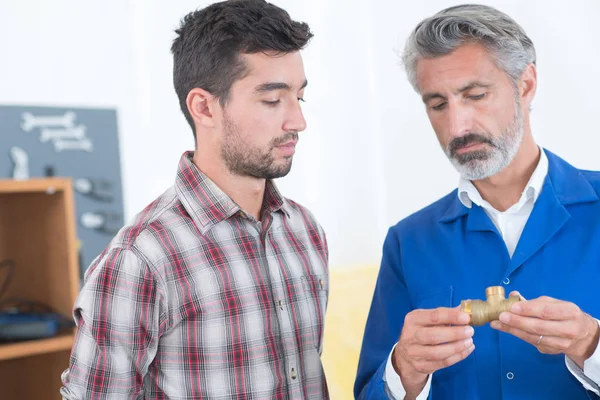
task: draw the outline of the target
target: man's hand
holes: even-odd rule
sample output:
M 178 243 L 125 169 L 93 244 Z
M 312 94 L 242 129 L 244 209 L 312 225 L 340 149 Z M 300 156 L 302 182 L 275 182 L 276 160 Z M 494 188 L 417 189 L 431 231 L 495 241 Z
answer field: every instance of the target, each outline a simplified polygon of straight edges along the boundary
M 512 334 L 535 346 L 540 352 L 548 354 L 565 354 L 582 369 L 585 360 L 589 358 L 597 348 L 599 341 L 600 329 L 597 321 L 589 315 L 580 310 L 578 306 L 572 303 L 555 299 L 547 296 L 543 296 L 536 299 L 520 302 L 512 305 L 509 312 L 505 312 L 500 315 L 500 321 L 492 321 L 491 326 L 495 329 Z M 519 292 L 512 292 L 511 295 L 517 295 Z
M 467 325 L 469 321 L 469 315 L 456 308 L 438 308 L 429 310 L 415 310 L 406 315 L 404 324 L 400 338 L 393 355 L 392 360 L 395 371 L 400 376 L 402 384 L 407 394 L 405 399 L 416 398 L 426 384 L 429 375 L 438 370 L 452 365 L 464 359 L 475 349 L 472 338 L 474 331 L 472 327 Z

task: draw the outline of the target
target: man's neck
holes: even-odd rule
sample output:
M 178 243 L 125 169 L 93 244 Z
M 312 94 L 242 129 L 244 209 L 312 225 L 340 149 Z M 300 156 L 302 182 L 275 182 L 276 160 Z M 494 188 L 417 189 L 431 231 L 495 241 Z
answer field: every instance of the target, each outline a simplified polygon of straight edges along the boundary
M 193 163 L 243 210 L 258 220 L 261 218 L 261 211 L 265 192 L 266 180 L 244 176 L 235 175 L 229 171 L 221 161 L 205 157 L 197 150 L 194 154 Z
M 540 149 L 535 143 L 531 134 L 525 136 L 517 154 L 513 160 L 507 167 L 497 174 L 489 178 L 472 182 L 483 199 L 487 201 L 492 207 L 501 212 L 505 211 L 518 202 L 524 190 L 539 162 L 540 156 Z

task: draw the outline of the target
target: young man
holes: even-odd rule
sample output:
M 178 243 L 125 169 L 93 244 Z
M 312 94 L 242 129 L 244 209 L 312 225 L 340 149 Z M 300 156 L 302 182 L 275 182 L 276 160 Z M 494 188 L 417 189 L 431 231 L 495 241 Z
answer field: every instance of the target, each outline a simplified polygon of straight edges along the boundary
M 67 399 L 165 398 L 174 399 L 328 399 L 327 387 L 320 359 L 324 318 L 328 293 L 328 252 L 324 232 L 308 210 L 281 195 L 272 180 L 289 173 L 299 133 L 307 127 L 300 106 L 307 82 L 300 53 L 313 35 L 306 24 L 293 21 L 285 11 L 262 0 L 239 0 L 217 3 L 185 16 L 172 47 L 174 58 L 174 84 L 184 114 L 194 133 L 197 148 L 182 155 L 174 185 L 153 202 L 114 238 L 106 250 L 90 266 L 74 312 L 78 328 L 69 368 L 63 375 L 62 396 Z
M 520 26 L 505 14 L 487 6 L 467 5 L 446 9 L 420 23 L 407 42 L 403 59 L 410 80 L 425 104 L 428 117 L 444 151 L 461 176 L 458 189 L 391 228 L 385 241 L 381 268 L 365 332 L 355 389 L 358 399 L 584 399 L 600 394 L 600 351 L 598 347 L 599 324 L 600 308 L 597 292 L 600 281 L 600 173 L 578 170 L 557 156 L 536 146 L 531 132 L 529 111 L 537 86 L 534 45 Z M 528 300 L 514 305 L 499 320 L 474 329 L 469 324 L 469 315 L 457 307 L 463 299 L 482 299 L 488 286 L 504 286 L 506 293 L 517 290 Z

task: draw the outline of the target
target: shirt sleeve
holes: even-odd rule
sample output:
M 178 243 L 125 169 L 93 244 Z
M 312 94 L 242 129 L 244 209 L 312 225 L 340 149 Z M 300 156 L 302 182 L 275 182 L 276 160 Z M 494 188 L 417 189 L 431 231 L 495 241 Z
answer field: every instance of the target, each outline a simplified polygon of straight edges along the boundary
M 403 400 L 406 394 L 406 392 L 402 384 L 400 377 L 395 370 L 392 363 L 392 357 L 395 347 L 395 345 L 388 358 L 384 378 L 388 395 L 392 400 Z M 417 396 L 416 400 L 427 400 L 431 387 L 432 375 L 430 374 L 424 387 L 420 394 Z
M 583 370 L 573 361 L 569 357 L 565 357 L 566 364 L 568 369 L 583 386 L 587 390 L 594 392 L 596 395 L 600 396 L 600 343 L 591 357 L 585 361 Z M 597 320 L 599 324 L 600 326 L 600 320 Z
M 74 307 L 74 317 L 77 327 L 74 343 L 71 354 L 69 368 L 61 375 L 63 386 L 60 391 L 64 399 L 71 400 L 80 399 L 137 398 L 143 394 L 143 382 L 149 367 L 155 356 L 162 327 L 164 327 L 165 316 L 161 293 L 150 269 L 132 249 L 112 248 L 99 257 L 88 269 L 85 282 Z

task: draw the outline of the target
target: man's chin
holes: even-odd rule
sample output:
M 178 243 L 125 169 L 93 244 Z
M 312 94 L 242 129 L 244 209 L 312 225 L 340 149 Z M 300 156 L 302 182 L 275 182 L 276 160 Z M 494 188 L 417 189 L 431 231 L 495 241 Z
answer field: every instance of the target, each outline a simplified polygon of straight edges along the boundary
M 459 166 L 455 165 L 456 169 L 462 178 L 473 181 L 477 181 L 487 179 L 492 177 L 496 175 L 501 172 L 504 168 L 497 165 L 492 166 L 490 165 L 473 165 L 467 166 L 463 165 Z
M 291 159 L 287 166 L 285 166 L 280 169 L 278 169 L 272 173 L 270 177 L 267 179 L 275 179 L 284 177 L 290 173 L 291 169 Z
M 285 161 L 277 166 L 272 165 L 268 170 L 264 170 L 259 174 L 254 175 L 255 178 L 264 179 L 275 179 L 284 177 L 291 171 L 291 167 L 292 163 L 290 157 L 289 161 Z

